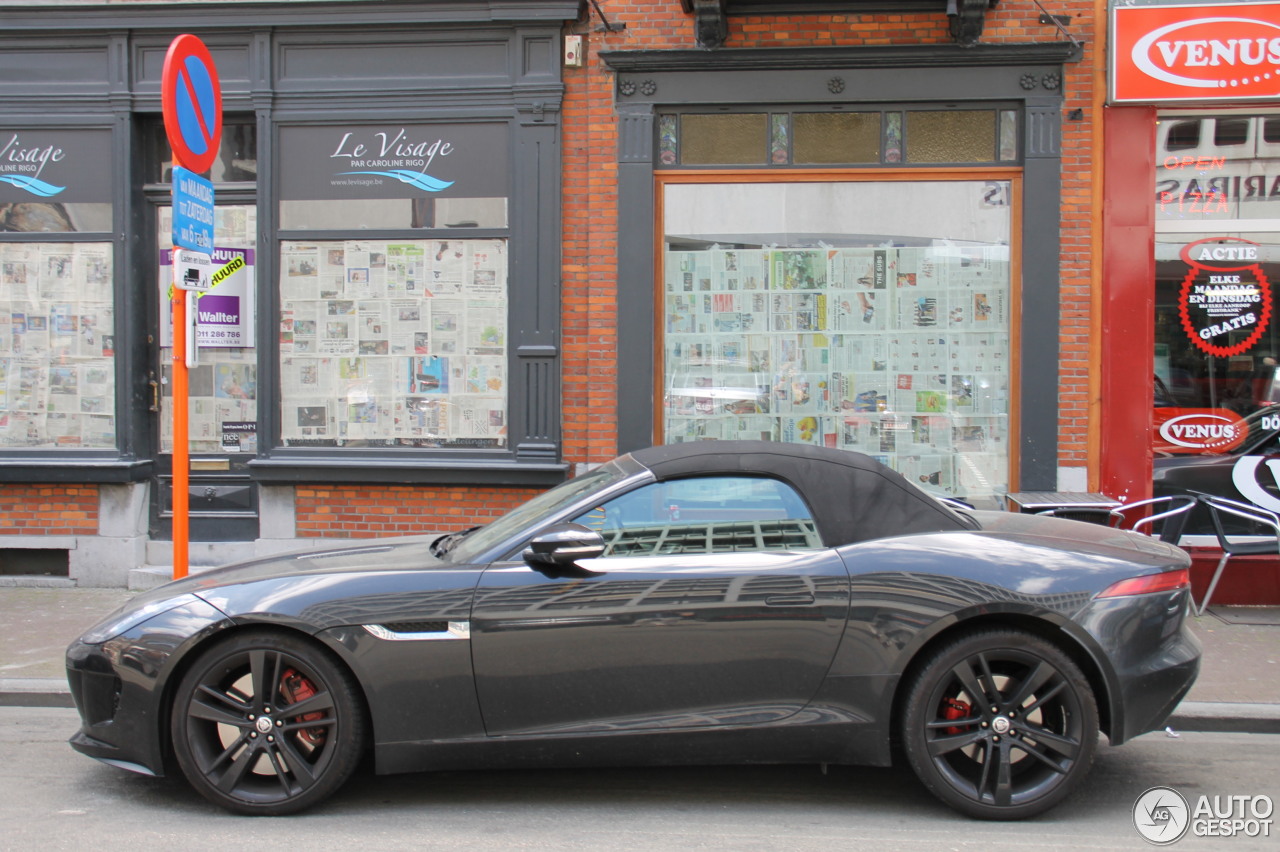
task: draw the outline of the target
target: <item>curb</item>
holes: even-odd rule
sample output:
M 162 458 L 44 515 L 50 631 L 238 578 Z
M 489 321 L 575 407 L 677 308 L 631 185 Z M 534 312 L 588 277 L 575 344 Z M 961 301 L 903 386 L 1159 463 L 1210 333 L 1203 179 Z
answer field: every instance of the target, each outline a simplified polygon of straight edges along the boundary
M 1166 724 L 1176 732 L 1252 733 L 1257 734 L 1280 733 L 1280 705 L 1255 703 L 1201 702 L 1181 702 Z M 0 680 L 0 707 L 75 707 L 67 682 L 55 678 L 16 678 Z
M 33 707 L 74 707 L 74 702 L 66 681 L 54 678 L 11 678 L 0 680 L 0 706 Z
M 1176 731 L 1224 732 L 1237 733 L 1280 733 L 1280 705 L 1255 703 L 1201 702 L 1183 702 L 1175 710 L 1167 724 Z

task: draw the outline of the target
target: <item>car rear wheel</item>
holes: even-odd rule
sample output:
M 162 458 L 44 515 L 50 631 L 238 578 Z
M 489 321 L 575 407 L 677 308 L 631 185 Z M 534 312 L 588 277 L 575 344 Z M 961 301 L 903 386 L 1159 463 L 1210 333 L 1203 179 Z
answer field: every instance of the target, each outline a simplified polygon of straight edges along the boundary
M 1070 794 L 1088 772 L 1097 745 L 1098 715 L 1093 692 L 1079 667 L 1055 646 L 1033 635 L 1017 630 L 992 630 L 961 636 L 930 654 L 908 685 L 902 742 L 913 770 L 930 791 L 961 813 L 985 819 L 1021 819 L 1045 812 Z
M 253 815 L 277 815 L 298 812 L 328 797 L 344 783 L 357 766 L 363 750 L 366 726 L 364 708 L 350 674 L 325 650 L 299 636 L 277 631 L 255 631 L 239 634 L 208 649 L 198 657 L 178 687 L 171 722 L 174 749 L 180 767 L 192 785 L 209 800 L 235 812 Z

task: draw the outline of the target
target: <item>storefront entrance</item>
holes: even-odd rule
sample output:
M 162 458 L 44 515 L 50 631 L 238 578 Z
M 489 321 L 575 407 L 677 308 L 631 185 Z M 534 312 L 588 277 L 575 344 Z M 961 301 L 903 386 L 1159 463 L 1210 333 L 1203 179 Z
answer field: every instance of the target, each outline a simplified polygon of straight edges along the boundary
M 189 371 L 189 528 L 192 541 L 252 541 L 259 536 L 257 487 L 248 473 L 248 463 L 257 453 L 259 388 L 257 371 L 256 296 L 258 270 L 255 143 L 252 123 L 231 124 L 224 134 L 223 153 L 211 172 L 217 187 L 214 232 L 213 286 L 195 299 L 197 362 Z M 172 391 L 171 266 L 172 211 L 167 193 L 148 188 L 149 233 L 154 235 L 152 294 L 156 301 L 158 336 L 155 341 L 150 404 L 157 456 L 151 491 L 151 535 L 165 540 L 172 537 L 174 418 Z M 167 149 L 153 130 L 148 151 L 164 185 L 170 165 Z

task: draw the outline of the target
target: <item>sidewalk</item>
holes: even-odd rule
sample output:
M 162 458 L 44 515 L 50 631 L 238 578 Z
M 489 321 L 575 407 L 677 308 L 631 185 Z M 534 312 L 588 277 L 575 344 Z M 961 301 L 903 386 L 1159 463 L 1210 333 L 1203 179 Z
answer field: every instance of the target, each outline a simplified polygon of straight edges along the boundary
M 1176 730 L 1280 733 L 1280 607 L 1211 607 L 1206 616 L 1191 619 L 1192 629 L 1204 646 L 1202 670 L 1196 683 L 1169 723 Z M 45 588 L 0 585 L 0 706 L 72 706 L 64 672 L 63 655 L 69 642 L 136 593 L 121 589 Z

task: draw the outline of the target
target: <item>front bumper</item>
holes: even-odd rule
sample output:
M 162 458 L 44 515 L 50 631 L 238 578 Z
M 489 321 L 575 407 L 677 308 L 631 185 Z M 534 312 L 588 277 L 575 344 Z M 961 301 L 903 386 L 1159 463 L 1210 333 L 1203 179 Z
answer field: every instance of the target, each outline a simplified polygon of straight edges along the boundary
M 168 736 L 166 689 L 172 684 L 182 652 L 205 636 L 232 624 L 217 608 L 197 600 L 154 617 L 105 642 L 90 644 L 78 639 L 66 649 L 67 682 L 81 719 L 81 728 L 69 741 L 74 750 L 107 763 L 147 774 L 163 775 Z

